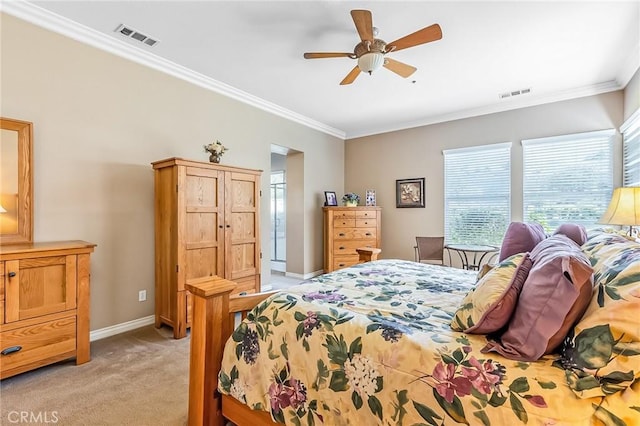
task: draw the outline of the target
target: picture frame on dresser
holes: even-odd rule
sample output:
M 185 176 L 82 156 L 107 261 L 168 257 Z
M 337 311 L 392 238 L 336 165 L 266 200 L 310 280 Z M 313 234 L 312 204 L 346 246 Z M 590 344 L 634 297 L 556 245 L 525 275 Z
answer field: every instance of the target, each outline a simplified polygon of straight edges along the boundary
M 396 180 L 396 208 L 425 208 L 425 178 L 412 178 L 410 179 L 402 179 Z
M 333 191 L 324 191 L 325 197 L 325 206 L 338 206 L 337 197 L 336 193 Z
M 367 189 L 365 192 L 365 206 L 376 206 L 376 194 L 375 190 L 371 189 Z

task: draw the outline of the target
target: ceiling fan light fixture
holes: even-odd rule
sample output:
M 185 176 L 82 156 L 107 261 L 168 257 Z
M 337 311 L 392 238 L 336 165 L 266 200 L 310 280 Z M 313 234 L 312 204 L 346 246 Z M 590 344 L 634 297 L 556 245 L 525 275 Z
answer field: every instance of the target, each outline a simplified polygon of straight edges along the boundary
M 384 64 L 384 57 L 383 53 L 379 52 L 368 52 L 358 58 L 358 66 L 361 71 L 371 74 L 372 72 L 377 70 L 381 68 Z

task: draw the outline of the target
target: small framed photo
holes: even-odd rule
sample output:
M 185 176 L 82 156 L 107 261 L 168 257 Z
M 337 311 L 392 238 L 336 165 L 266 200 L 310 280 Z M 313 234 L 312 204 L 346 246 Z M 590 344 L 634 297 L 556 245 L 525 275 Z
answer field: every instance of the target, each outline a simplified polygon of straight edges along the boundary
M 396 208 L 425 208 L 425 178 L 414 178 L 412 179 L 406 179 L 396 180 Z
M 369 189 L 365 191 L 365 206 L 376 206 L 376 195 L 375 190 Z
M 332 191 L 326 191 L 324 192 L 325 196 L 325 206 L 338 206 L 336 193 Z

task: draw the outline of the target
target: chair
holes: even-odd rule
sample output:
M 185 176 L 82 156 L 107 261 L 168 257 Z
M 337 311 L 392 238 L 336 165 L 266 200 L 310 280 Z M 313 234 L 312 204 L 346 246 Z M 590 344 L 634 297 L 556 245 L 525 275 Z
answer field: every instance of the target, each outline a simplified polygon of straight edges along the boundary
M 416 237 L 416 246 L 414 246 L 415 252 L 415 262 L 421 262 L 439 264 L 444 265 L 444 237 Z

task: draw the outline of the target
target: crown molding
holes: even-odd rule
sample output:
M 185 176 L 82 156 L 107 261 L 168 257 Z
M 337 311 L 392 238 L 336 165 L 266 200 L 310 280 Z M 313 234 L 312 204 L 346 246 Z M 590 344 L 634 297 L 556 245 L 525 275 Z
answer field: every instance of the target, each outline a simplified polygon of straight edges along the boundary
M 0 12 L 6 13 L 33 24 L 118 56 L 146 66 L 191 83 L 203 88 L 220 94 L 313 129 L 344 140 L 346 136 L 345 132 L 287 109 L 177 64 L 134 46 L 132 46 L 98 31 L 56 14 L 24 0 L 12 0 L 10 1 L 0 1 Z
M 350 132 L 347 133 L 347 140 L 368 136 L 420 127 L 435 124 L 513 110 L 577 98 L 595 95 L 623 89 L 624 86 L 620 85 L 617 81 L 608 81 L 601 83 L 562 91 L 543 95 L 526 95 L 520 99 L 511 99 L 502 102 L 484 106 L 426 118 L 409 122 L 401 123 L 394 126 L 381 126 L 376 128 L 370 127 L 365 130 Z
M 640 44 L 638 44 L 632 51 L 623 64 L 618 73 L 616 77 L 616 81 L 620 86 L 625 87 L 629 82 L 634 75 L 636 71 L 640 68 Z

